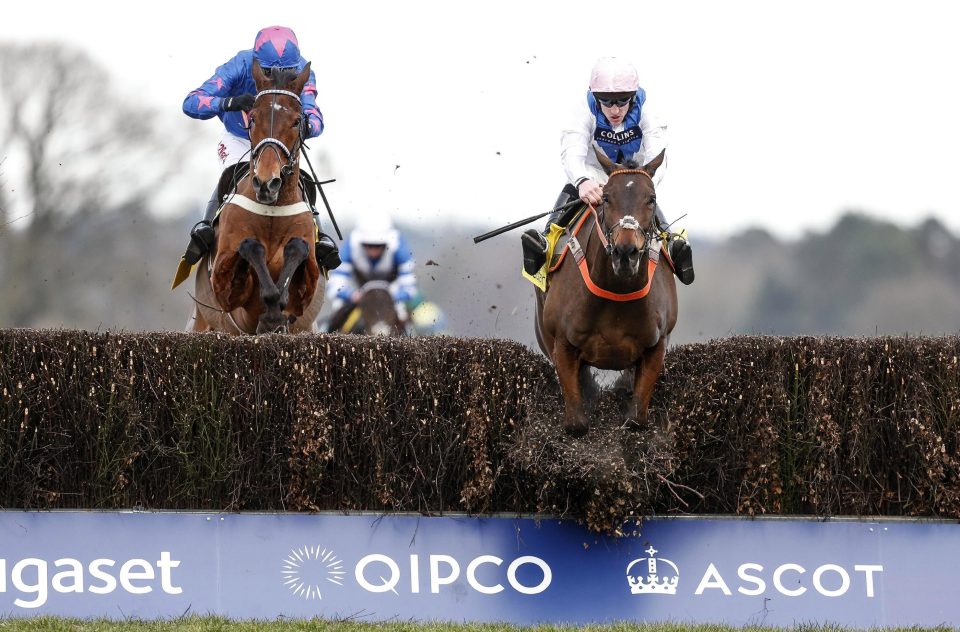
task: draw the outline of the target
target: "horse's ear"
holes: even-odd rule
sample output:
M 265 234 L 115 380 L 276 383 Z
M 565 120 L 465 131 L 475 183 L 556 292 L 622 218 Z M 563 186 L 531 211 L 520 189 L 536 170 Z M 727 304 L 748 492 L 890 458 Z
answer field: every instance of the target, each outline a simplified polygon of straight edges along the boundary
M 254 59 L 253 64 L 253 72 L 252 72 L 255 83 L 257 87 L 258 91 L 262 91 L 265 85 L 268 81 L 262 70 L 261 66 L 258 60 Z
M 617 169 L 618 165 L 608 158 L 603 150 L 594 142 L 593 147 L 595 153 L 601 166 L 608 175 Z
M 658 168 L 661 166 L 665 158 L 665 149 L 660 152 L 659 155 L 643 166 L 643 170 L 647 172 L 649 175 L 653 176 Z
M 300 95 L 310 76 L 311 62 L 307 62 L 303 70 L 299 74 L 294 81 L 290 91 Z

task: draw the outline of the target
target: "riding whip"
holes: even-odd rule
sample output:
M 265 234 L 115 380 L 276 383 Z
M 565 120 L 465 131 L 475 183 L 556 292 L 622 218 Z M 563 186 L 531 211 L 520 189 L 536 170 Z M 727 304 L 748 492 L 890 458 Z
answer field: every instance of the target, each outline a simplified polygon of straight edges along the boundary
M 566 210 L 582 204 L 581 200 L 577 199 L 575 200 L 554 208 L 549 211 L 515 222 L 473 238 L 475 244 L 490 238 L 509 231 L 513 229 L 530 223 L 534 221 L 556 212 Z

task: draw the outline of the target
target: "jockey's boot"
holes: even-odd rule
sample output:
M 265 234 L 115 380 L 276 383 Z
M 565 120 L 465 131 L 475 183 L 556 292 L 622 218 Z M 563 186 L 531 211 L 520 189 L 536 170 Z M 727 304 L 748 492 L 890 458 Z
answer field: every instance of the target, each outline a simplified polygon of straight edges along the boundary
M 675 272 L 678 279 L 685 285 L 690 285 L 694 280 L 695 275 L 692 260 L 692 250 L 686 238 L 686 231 L 681 231 L 681 233 L 672 233 L 669 247 L 670 257 L 674 264 Z
M 695 275 L 692 260 L 692 250 L 687 240 L 687 234 L 684 229 L 677 233 L 667 233 L 667 238 L 669 255 L 674 267 L 674 272 L 678 279 L 685 285 L 690 285 L 694 280 Z M 657 229 L 665 232 L 668 226 L 661 209 L 657 204 L 656 211 Z
M 182 258 L 189 264 L 192 265 L 198 262 L 200 258 L 211 250 L 214 244 L 215 234 L 212 224 L 219 207 L 218 190 L 215 189 L 205 209 L 204 218 L 195 224 L 191 230 L 190 235 L 191 240 Z
M 323 232 L 320 224 L 319 213 L 314 211 L 313 216 L 318 232 L 318 236 L 315 248 L 315 253 L 318 264 L 328 270 L 333 270 L 341 265 L 338 247 L 332 238 Z
M 553 210 L 549 216 L 542 232 L 535 229 L 529 229 L 521 235 L 521 240 L 523 252 L 523 267 L 525 272 L 530 275 L 536 274 L 542 267 L 546 261 L 548 244 L 546 236 L 549 232 L 551 224 L 565 225 L 574 214 L 572 211 L 579 210 L 579 206 L 572 209 Z M 567 184 L 561 192 L 554 205 L 555 209 L 577 199 L 578 195 L 577 189 L 571 184 Z

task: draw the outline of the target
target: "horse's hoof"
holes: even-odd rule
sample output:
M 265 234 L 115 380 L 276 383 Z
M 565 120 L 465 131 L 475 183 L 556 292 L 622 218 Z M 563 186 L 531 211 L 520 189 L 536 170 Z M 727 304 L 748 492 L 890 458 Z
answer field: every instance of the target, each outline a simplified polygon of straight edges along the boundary
M 637 431 L 647 430 L 649 423 L 649 418 L 647 414 L 641 415 L 633 415 L 627 416 L 624 423 L 624 427 L 630 430 Z

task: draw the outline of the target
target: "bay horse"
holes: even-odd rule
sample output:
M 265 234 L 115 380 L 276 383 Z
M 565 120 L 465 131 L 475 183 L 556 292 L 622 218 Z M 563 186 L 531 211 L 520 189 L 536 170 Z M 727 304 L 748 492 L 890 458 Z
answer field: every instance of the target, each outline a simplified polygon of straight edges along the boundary
M 378 336 L 402 336 L 406 334 L 404 325 L 396 308 L 395 302 L 389 288 L 389 282 L 380 280 L 373 280 L 365 282 L 359 289 L 360 298 L 354 307 L 348 309 L 340 318 L 334 317 L 341 322 L 334 324 L 338 332 L 373 335 Z
M 389 290 L 389 283 L 382 281 L 369 281 L 361 287 L 362 296 L 358 306 L 360 310 L 364 333 L 377 336 L 401 336 L 405 333 L 403 324 L 397 312 L 395 302 Z
M 216 242 L 213 250 L 200 261 L 195 279 L 196 297 L 192 331 L 218 331 L 239 334 L 312 331 L 323 302 L 325 281 L 316 260 L 314 245 L 316 230 L 311 210 L 304 200 L 300 186 L 299 158 L 303 147 L 300 94 L 309 77 L 310 63 L 299 74 L 294 70 L 272 70 L 269 77 L 255 60 L 253 74 L 258 92 L 248 118 L 251 152 L 249 169 L 221 210 L 216 227 Z
M 678 309 L 676 284 L 670 267 L 660 264 L 659 231 L 655 224 L 656 200 L 653 176 L 663 160 L 663 152 L 641 168 L 632 163 L 616 164 L 595 147 L 598 158 L 609 178 L 603 189 L 603 201 L 599 208 L 587 207 L 576 226 L 561 259 L 552 272 L 546 292 L 536 291 L 536 336 L 541 349 L 555 364 L 564 401 L 563 429 L 570 435 L 580 436 L 587 432 L 588 424 L 583 405 L 582 387 L 592 378 L 588 367 L 611 370 L 635 369 L 631 399 L 627 411 L 626 425 L 635 428 L 646 428 L 648 421 L 648 409 L 654 386 L 662 369 L 669 336 L 677 321 Z

